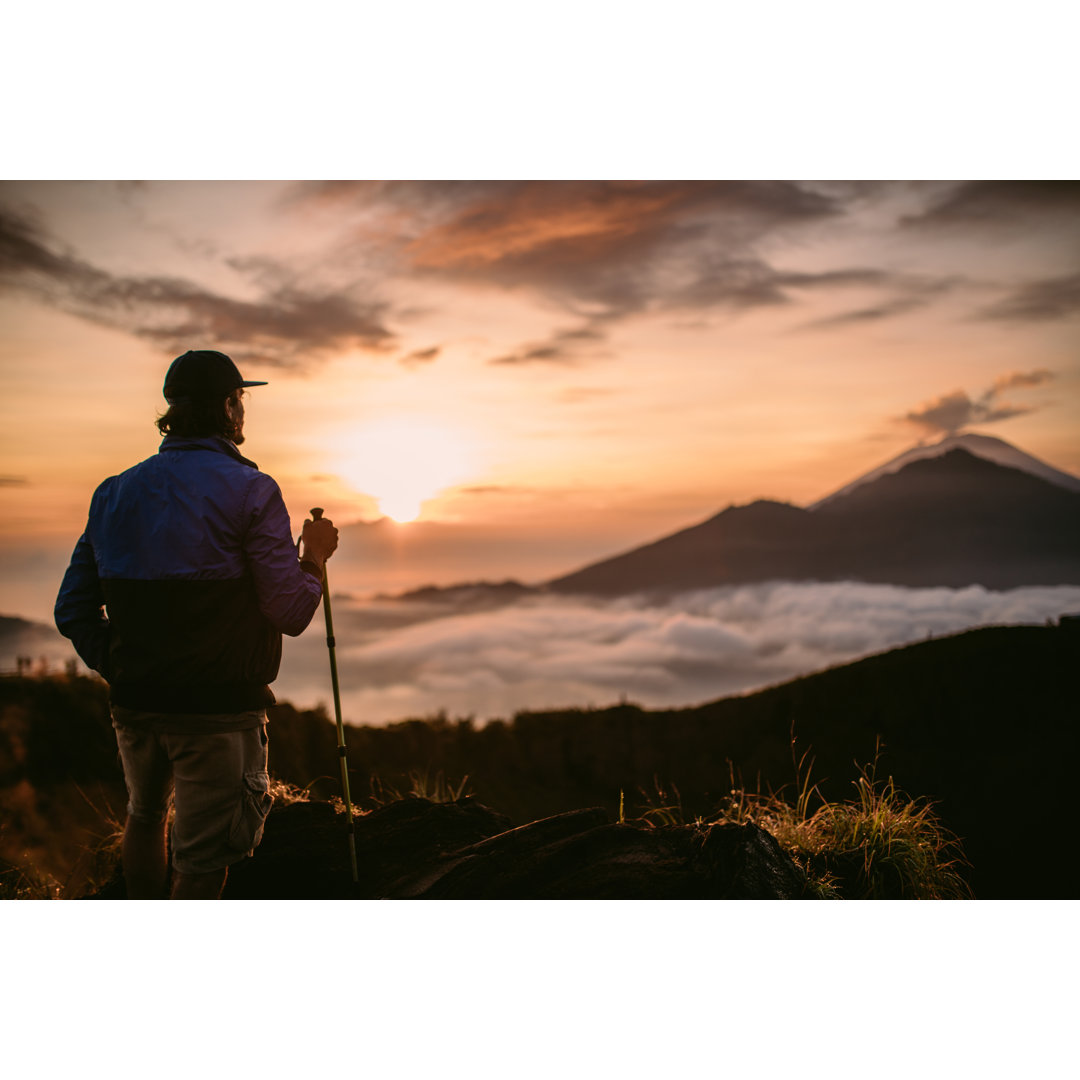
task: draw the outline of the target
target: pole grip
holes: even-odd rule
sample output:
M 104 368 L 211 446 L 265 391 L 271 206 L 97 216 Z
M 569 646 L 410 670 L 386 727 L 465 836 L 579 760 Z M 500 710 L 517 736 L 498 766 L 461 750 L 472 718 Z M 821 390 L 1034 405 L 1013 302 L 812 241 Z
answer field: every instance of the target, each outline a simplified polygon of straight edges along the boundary
M 323 508 L 317 507 L 310 509 L 312 520 L 317 521 L 321 519 L 324 512 Z

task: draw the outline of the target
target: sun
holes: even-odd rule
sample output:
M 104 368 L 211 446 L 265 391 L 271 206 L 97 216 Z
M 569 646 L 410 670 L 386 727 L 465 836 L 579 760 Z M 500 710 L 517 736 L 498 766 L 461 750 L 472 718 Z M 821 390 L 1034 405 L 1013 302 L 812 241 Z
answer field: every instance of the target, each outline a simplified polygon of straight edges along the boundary
M 420 516 L 424 502 L 468 476 L 471 460 L 470 440 L 466 433 L 443 422 L 422 417 L 399 416 L 371 422 L 352 430 L 343 440 L 340 471 L 350 484 L 377 500 L 380 510 L 385 516 L 402 523 L 412 521 Z

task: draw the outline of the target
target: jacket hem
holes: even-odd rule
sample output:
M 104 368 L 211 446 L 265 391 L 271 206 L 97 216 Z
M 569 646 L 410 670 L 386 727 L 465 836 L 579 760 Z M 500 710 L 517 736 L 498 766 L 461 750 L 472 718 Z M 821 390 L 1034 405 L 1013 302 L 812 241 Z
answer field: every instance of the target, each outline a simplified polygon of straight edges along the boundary
M 128 709 L 164 713 L 211 714 L 218 713 L 235 713 L 264 709 L 277 703 L 276 699 L 268 684 L 244 683 L 245 684 L 175 685 L 112 684 L 110 688 L 110 700 L 112 704 Z

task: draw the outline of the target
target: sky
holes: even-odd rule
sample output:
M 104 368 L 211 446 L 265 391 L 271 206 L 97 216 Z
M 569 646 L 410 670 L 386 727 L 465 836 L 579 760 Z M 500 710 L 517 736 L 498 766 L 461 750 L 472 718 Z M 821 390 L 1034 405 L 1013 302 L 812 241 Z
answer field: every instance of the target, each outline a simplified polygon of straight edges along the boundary
M 762 496 L 807 505 L 912 445 L 961 429 L 996 435 L 1060 468 L 1080 474 L 1080 184 L 1074 182 L 544 181 L 201 182 L 9 181 L 0 183 L 0 402 L 3 409 L 0 538 L 4 613 L 45 619 L 97 482 L 156 452 L 163 375 L 171 359 L 188 348 L 218 348 L 234 358 L 246 377 L 270 382 L 249 392 L 244 452 L 280 482 L 297 533 L 309 506 L 323 506 L 353 547 L 338 560 L 334 587 L 365 593 L 483 578 L 540 582 Z M 377 559 L 370 525 L 385 515 Z

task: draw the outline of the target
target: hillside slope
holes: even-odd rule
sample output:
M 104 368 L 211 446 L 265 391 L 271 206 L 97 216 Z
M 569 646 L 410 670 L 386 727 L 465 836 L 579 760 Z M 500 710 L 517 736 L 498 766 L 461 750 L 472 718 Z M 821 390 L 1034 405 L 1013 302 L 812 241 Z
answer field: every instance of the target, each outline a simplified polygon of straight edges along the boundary
M 347 737 L 352 795 L 359 806 L 374 806 L 390 793 L 460 784 L 465 776 L 475 797 L 521 825 L 557 813 L 600 805 L 615 821 L 623 794 L 630 814 L 654 804 L 681 804 L 686 819 L 711 813 L 730 792 L 732 772 L 750 787 L 778 788 L 795 782 L 795 761 L 808 751 L 814 758 L 812 777 L 829 799 L 849 798 L 859 765 L 873 760 L 880 739 L 879 779 L 890 775 L 911 795 L 932 797 L 946 826 L 960 835 L 972 867 L 969 881 L 980 898 L 1073 898 L 1078 892 L 1070 854 L 1079 741 L 1080 635 L 1071 623 L 1056 627 L 995 627 L 922 642 L 755 693 L 680 710 L 646 711 L 634 706 L 528 714 L 478 727 L 467 721 L 408 721 L 385 728 L 349 727 Z M 31 859 L 57 875 L 71 870 L 79 848 L 109 830 L 96 810 L 122 818 L 123 790 L 102 682 L 90 679 L 38 679 L 0 678 L 0 855 L 20 865 Z M 338 795 L 335 729 L 325 713 L 280 705 L 271 710 L 270 772 L 325 799 Z
M 795 782 L 794 762 L 807 750 L 815 757 L 812 776 L 829 799 L 848 798 L 860 764 L 872 762 L 880 738 L 879 777 L 891 775 L 906 792 L 935 799 L 944 824 L 960 835 L 973 866 L 970 881 L 979 897 L 1059 897 L 1076 895 L 1073 866 L 1061 855 L 1072 834 L 1070 823 L 1080 740 L 1076 702 L 1080 699 L 1080 633 L 1063 625 L 985 628 L 901 648 L 742 697 L 727 698 L 695 708 L 648 711 L 629 705 L 606 709 L 527 713 L 479 728 L 466 721 L 412 721 L 381 728 L 350 728 L 348 739 L 354 790 L 364 792 L 374 783 L 406 789 L 418 779 L 432 785 L 440 773 L 458 782 L 466 775 L 477 798 L 508 813 L 518 823 L 581 806 L 602 805 L 615 813 L 622 791 L 632 806 L 679 800 L 688 815 L 707 814 L 730 792 L 732 771 L 751 787 L 776 788 Z M 307 784 L 332 760 L 333 728 L 324 716 L 279 706 L 275 711 L 270 763 L 281 774 L 295 767 L 294 783 Z

